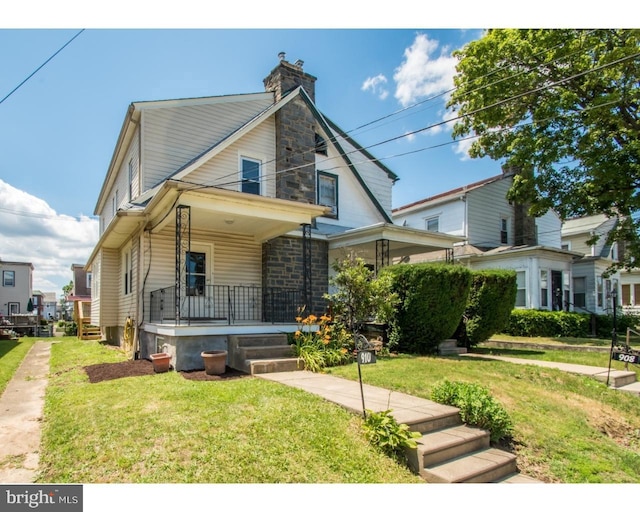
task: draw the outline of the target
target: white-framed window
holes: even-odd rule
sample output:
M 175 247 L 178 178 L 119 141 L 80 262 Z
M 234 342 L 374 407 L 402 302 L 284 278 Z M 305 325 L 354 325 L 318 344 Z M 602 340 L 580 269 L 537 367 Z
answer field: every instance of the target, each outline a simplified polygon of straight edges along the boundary
M 548 278 L 548 270 L 540 270 L 540 306 L 543 308 L 548 308 L 549 303 L 548 296 L 549 289 L 548 284 L 549 283 Z
M 598 308 L 603 308 L 604 304 L 604 281 L 602 276 L 597 276 L 596 281 L 596 299 L 597 303 L 596 303 Z
M 202 252 L 188 251 L 186 254 L 186 263 L 188 271 L 187 294 L 189 296 L 202 296 L 205 294 L 206 276 L 206 270 L 207 266 L 206 257 L 206 253 Z
M 425 229 L 430 232 L 439 232 L 439 216 L 435 216 L 425 219 Z
M 3 280 L 2 282 L 4 287 L 15 287 L 15 271 L 9 270 L 4 270 L 2 274 L 3 276 Z
M 331 208 L 331 212 L 327 215 L 336 218 L 338 217 L 338 176 L 327 172 L 319 171 L 317 177 L 318 182 L 317 187 L 318 198 L 317 201 L 319 205 L 325 206 Z
M 261 161 L 245 157 L 240 157 L 240 191 L 244 193 L 248 193 L 257 195 L 261 195 Z
M 579 277 L 573 277 L 573 303 L 574 307 L 586 308 L 586 277 L 583 276 Z
M 527 297 L 526 275 L 526 271 L 516 271 L 517 291 L 516 296 L 515 307 L 519 307 L 524 308 L 527 306 L 526 295 Z
M 503 244 L 508 244 L 508 219 L 506 218 L 501 218 L 500 225 L 500 243 Z
M 86 273 L 86 287 L 87 289 L 91 289 L 92 281 L 92 274 L 93 273 L 90 272 Z
M 133 159 L 130 159 L 128 163 L 128 192 L 129 198 L 128 196 L 129 201 L 133 201 L 133 184 L 134 164 Z
M 123 283 L 124 295 L 132 294 L 132 254 L 130 249 L 126 249 L 123 255 Z

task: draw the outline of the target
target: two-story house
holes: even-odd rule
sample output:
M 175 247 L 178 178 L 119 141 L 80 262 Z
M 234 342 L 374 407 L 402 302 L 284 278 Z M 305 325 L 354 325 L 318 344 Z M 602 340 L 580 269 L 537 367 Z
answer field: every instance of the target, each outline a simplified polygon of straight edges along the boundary
M 2 280 L 0 284 L 0 312 L 5 316 L 9 316 L 28 313 L 28 305 L 30 300 L 33 300 L 33 275 L 34 267 L 32 263 L 26 262 L 13 262 L 0 260 L 0 276 Z
M 279 63 L 264 80 L 264 92 L 236 95 L 131 103 L 127 112 L 94 212 L 100 219 L 100 238 L 86 265 L 93 275 L 91 319 L 109 342 L 121 345 L 130 335 L 129 325 L 135 325 L 134 348 L 143 359 L 162 349 L 170 353 L 175 370 L 202 369 L 201 350 L 235 350 L 231 337 L 296 331 L 295 319 L 302 306 L 306 313 L 323 313 L 332 261 L 351 253 L 363 257 L 376 269 L 402 256 L 450 248 L 459 237 L 393 225 L 391 217 L 392 187 L 398 177 L 319 111 L 315 103 L 315 77 L 303 71 L 303 62 L 289 63 L 282 52 Z
M 618 298 L 616 303 L 619 305 L 629 301 L 625 295 L 629 288 L 620 289 L 620 282 L 621 276 L 619 272 L 607 274 L 607 270 L 613 263 L 618 261 L 618 247 L 617 243 L 610 244 L 606 236 L 617 225 L 617 218 L 609 218 L 603 214 L 566 220 L 562 227 L 562 244 L 565 249 L 580 253 L 581 257 L 573 261 L 573 307 L 575 311 L 599 314 L 604 314 L 612 312 L 613 305 L 611 293 L 615 289 Z M 588 243 L 591 239 L 595 243 Z
M 507 169 L 501 174 L 400 207 L 393 211 L 394 223 L 432 232 L 442 232 L 462 237 L 464 241 L 455 245 L 451 253 L 433 253 L 411 257 L 410 262 L 431 261 L 437 258 L 451 260 L 474 269 L 501 268 L 515 270 L 517 277 L 517 287 L 516 307 L 554 310 L 569 309 L 572 290 L 572 261 L 581 255 L 561 248 L 561 221 L 557 214 L 551 210 L 541 217 L 535 218 L 528 216 L 526 206 L 509 203 L 506 197 L 513 180 L 514 173 Z

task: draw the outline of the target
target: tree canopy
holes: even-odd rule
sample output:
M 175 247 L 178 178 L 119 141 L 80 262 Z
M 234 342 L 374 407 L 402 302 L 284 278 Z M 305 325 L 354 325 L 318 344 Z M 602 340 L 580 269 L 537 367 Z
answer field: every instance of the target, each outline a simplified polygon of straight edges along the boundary
M 454 138 L 475 137 L 469 152 L 471 157 L 491 157 L 518 171 L 508 198 L 529 205 L 531 215 L 542 215 L 551 207 L 564 219 L 601 213 L 622 218 L 609 241 L 623 242 L 625 266 L 640 266 L 640 245 L 638 238 L 640 199 L 640 124 L 639 113 L 640 87 L 640 30 L 605 29 L 593 30 L 565 29 L 494 29 L 454 53 L 458 60 L 455 88 L 447 105 L 459 113 L 453 132 Z

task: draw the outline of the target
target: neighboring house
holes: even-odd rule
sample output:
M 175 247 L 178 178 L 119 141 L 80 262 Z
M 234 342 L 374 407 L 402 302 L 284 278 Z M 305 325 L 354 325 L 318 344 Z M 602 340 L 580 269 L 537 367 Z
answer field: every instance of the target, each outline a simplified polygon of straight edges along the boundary
M 56 292 L 45 292 L 43 296 L 43 306 L 42 317 L 46 319 L 52 318 L 53 319 L 58 319 L 58 305 L 56 296 Z
M 305 314 L 324 312 L 332 261 L 351 253 L 363 257 L 375 270 L 402 256 L 451 248 L 458 237 L 397 226 L 391 220 L 392 186 L 398 178 L 319 111 L 315 104 L 315 77 L 303 71 L 301 60 L 292 65 L 280 54 L 280 62 L 264 80 L 265 92 L 249 94 L 131 103 L 127 112 L 94 212 L 100 219 L 100 238 L 86 265 L 92 273 L 92 323 L 101 327 L 104 337 L 112 344 L 128 344 L 129 320 L 133 320 L 139 355 L 144 358 L 162 349 L 171 353 L 175 370 L 202 368 L 201 351 L 219 349 L 232 351 L 231 336 L 290 332 L 298 329 L 294 319 L 303 305 Z
M 84 300 L 90 300 L 91 296 L 91 289 L 92 273 L 87 271 L 84 264 L 72 264 L 71 269 L 73 276 L 72 282 L 73 286 L 71 293 L 71 297 L 76 297 L 81 298 Z
M 607 234 L 617 225 L 617 218 L 609 218 L 603 214 L 572 219 L 565 221 L 562 227 L 562 246 L 568 250 L 579 253 L 583 256 L 573 262 L 573 305 L 575 311 L 603 314 L 612 312 L 613 306 L 611 295 L 612 290 L 616 290 L 618 298 L 616 304 L 620 304 L 621 291 L 620 286 L 620 273 L 616 272 L 609 275 L 605 272 L 613 263 L 618 261 L 618 247 L 617 243 L 610 244 L 607 239 Z M 588 240 L 596 238 L 595 243 L 589 245 Z
M 0 260 L 0 277 L 2 281 L 0 283 L 0 311 L 4 316 L 8 316 L 28 313 L 28 305 L 30 298 L 33 302 L 33 275 L 34 267 L 32 263 L 24 262 L 12 262 Z
M 464 242 L 458 244 L 448 253 L 434 253 L 411 257 L 410 262 L 442 260 L 454 261 L 474 269 L 504 268 L 516 271 L 518 289 L 515 306 L 522 308 L 556 310 L 569 309 L 572 289 L 572 261 L 581 255 L 561 248 L 561 221 L 557 214 L 551 210 L 539 218 L 528 216 L 525 206 L 510 203 L 506 197 L 513 180 L 514 173 L 505 168 L 502 174 L 397 208 L 393 212 L 393 220 L 397 224 L 433 232 L 442 232 L 464 238 Z
M 618 300 L 618 304 L 622 306 L 624 311 L 629 313 L 640 314 L 640 269 L 633 269 L 629 270 L 624 270 L 620 271 L 620 287 L 621 291 Z

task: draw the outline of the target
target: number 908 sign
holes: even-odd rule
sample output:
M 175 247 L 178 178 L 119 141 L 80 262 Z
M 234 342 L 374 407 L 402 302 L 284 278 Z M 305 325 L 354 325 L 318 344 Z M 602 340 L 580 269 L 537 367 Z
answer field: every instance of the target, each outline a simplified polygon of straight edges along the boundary
M 614 352 L 612 355 L 612 359 L 617 360 L 623 362 L 637 364 L 640 362 L 640 356 L 634 354 L 619 352 Z

